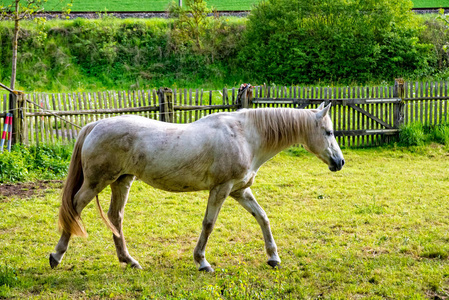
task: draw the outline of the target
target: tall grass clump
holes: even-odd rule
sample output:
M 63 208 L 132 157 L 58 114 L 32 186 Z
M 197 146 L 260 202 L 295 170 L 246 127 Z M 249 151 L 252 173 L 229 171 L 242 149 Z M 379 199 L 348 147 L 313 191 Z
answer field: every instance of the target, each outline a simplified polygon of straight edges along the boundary
M 20 285 L 20 280 L 17 273 L 17 270 L 7 265 L 1 265 L 0 263 L 0 299 L 7 299 L 11 298 L 11 288 L 15 287 L 19 285 Z
M 426 136 L 424 132 L 424 129 L 422 124 L 418 122 L 414 123 L 412 123 L 408 125 L 403 126 L 400 131 L 399 136 L 399 140 L 401 145 L 406 146 L 421 146 L 425 144 L 426 140 Z
M 431 143 L 436 143 L 444 145 L 449 145 L 449 124 L 446 123 L 437 125 L 428 126 L 421 124 L 423 123 L 416 122 L 403 126 L 399 134 L 399 144 L 403 146 L 422 146 Z
M 52 180 L 61 179 L 66 175 L 71 156 L 72 146 L 68 145 L 46 146 L 35 146 L 27 147 L 20 145 L 15 145 L 10 153 L 6 151 L 0 154 L 0 183 L 5 183 L 31 181 L 36 179 L 45 180 Z
M 15 286 L 18 282 L 19 281 L 18 277 L 17 272 L 14 268 L 10 267 L 7 265 L 0 265 L 0 286 L 5 286 L 11 287 Z
M 431 136 L 432 140 L 440 144 L 447 145 L 449 145 L 449 124 L 439 124 L 441 125 L 434 126 L 431 131 Z

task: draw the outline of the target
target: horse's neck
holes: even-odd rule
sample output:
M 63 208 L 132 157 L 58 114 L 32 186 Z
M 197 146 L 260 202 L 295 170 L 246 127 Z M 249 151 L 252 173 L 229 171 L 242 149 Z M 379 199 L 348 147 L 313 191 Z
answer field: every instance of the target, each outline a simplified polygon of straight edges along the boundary
M 252 138 L 258 139 L 252 142 L 255 146 L 255 157 L 259 166 L 281 151 L 295 144 L 302 144 L 310 128 L 311 116 L 310 112 L 306 110 L 292 109 L 258 109 L 247 111 L 251 134 Z
M 248 111 L 250 122 L 254 128 L 253 130 L 257 132 L 260 139 L 260 147 L 267 151 L 280 151 L 294 144 L 301 143 L 310 129 L 311 115 L 309 111 L 296 109 L 256 109 L 258 110 Z

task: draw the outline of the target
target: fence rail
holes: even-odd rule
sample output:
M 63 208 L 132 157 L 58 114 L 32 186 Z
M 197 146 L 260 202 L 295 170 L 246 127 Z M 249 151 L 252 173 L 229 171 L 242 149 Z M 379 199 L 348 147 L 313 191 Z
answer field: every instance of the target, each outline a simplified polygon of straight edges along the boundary
M 235 88 L 218 91 L 208 91 L 187 89 L 135 91 L 116 91 L 85 93 L 52 94 L 42 93 L 25 94 L 19 97 L 18 105 L 14 109 L 17 130 L 14 137 L 25 144 L 49 144 L 57 142 L 68 142 L 76 138 L 81 127 L 92 121 L 123 114 L 134 114 L 158 120 L 179 123 L 188 123 L 213 113 L 223 111 L 234 111 L 241 108 L 276 107 L 307 108 L 316 108 L 322 101 L 333 104 L 330 112 L 338 142 L 344 146 L 363 146 L 378 145 L 388 141 L 396 136 L 401 125 L 419 121 L 425 125 L 436 125 L 448 122 L 448 82 L 408 82 L 396 81 L 394 86 L 364 87 L 307 87 L 255 86 L 251 95 L 245 94 L 239 99 L 239 91 Z M 0 117 L 10 110 L 7 94 L 0 98 Z M 0 118 L 0 128 L 3 128 L 4 118 Z

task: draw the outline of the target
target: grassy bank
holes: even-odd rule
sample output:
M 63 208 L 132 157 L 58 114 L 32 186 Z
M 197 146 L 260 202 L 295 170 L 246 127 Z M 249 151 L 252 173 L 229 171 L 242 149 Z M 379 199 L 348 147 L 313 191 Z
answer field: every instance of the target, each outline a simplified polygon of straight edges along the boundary
M 372 72 L 364 68 L 365 77 L 342 78 L 329 69 L 322 78 L 312 74 L 307 74 L 302 77 L 291 72 L 282 71 L 282 63 L 272 62 L 271 67 L 284 74 L 275 80 L 263 75 L 270 63 L 265 65 L 259 61 L 260 70 L 256 72 L 251 62 L 259 60 L 255 56 L 262 47 L 264 35 L 259 44 L 249 47 L 248 42 L 255 39 L 245 37 L 248 20 L 244 18 L 209 18 L 210 23 L 201 30 L 200 44 L 196 44 L 193 37 L 187 35 L 190 30 L 174 30 L 174 20 L 160 19 L 117 19 L 105 14 L 99 19 L 52 20 L 42 24 L 23 21 L 19 43 L 17 89 L 28 91 L 63 92 L 76 91 L 126 90 L 156 88 L 163 86 L 187 88 L 221 89 L 225 87 L 237 86 L 243 82 L 251 82 L 252 84 L 275 83 L 282 85 L 301 84 L 315 84 L 327 86 L 384 84 L 396 78 L 389 73 L 390 67 L 376 66 Z M 396 76 L 402 76 L 407 80 L 447 80 L 447 53 L 441 50 L 445 43 L 446 32 L 442 23 L 434 20 L 436 16 L 427 16 L 414 21 L 421 23 L 419 41 L 425 49 L 433 45 L 434 55 L 425 63 L 427 67 L 419 72 L 405 62 L 406 68 L 401 69 L 401 63 L 397 67 L 394 62 L 402 60 L 394 55 L 402 55 L 396 46 L 386 52 L 393 54 L 392 62 L 398 69 Z M 2 21 L 0 25 L 0 82 L 8 83 L 10 79 L 12 22 Z M 328 63 L 317 63 L 311 58 L 307 59 L 312 65 L 293 69 L 310 70 L 311 66 L 326 66 L 341 70 L 345 69 L 335 64 L 335 56 L 331 53 L 320 53 L 320 57 L 326 55 L 332 58 Z M 283 39 L 277 42 L 273 41 L 270 52 L 274 58 L 283 56 L 290 47 Z M 283 61 L 295 61 L 299 56 L 295 54 L 290 58 Z M 423 57 L 419 53 L 415 53 L 409 57 Z M 341 44 L 338 35 L 335 43 Z M 254 56 L 247 51 L 255 50 Z M 338 61 L 344 61 L 348 58 L 342 57 Z M 337 76 L 331 80 L 329 74 Z M 289 41 L 299 40 L 290 37 Z M 383 49 L 389 49 L 387 44 Z
M 91 202 L 82 214 L 89 234 L 88 239 L 74 238 L 60 267 L 52 271 L 48 264 L 48 256 L 60 236 L 55 229 L 59 204 L 59 186 L 49 187 L 43 196 L 27 198 L 10 197 L 0 199 L 0 211 L 4 212 L 0 224 L 0 297 L 39 298 L 94 298 L 139 299 L 162 298 L 168 299 L 319 298 L 422 299 L 447 297 L 449 292 L 448 204 L 447 197 L 449 154 L 447 147 L 434 145 L 426 147 L 343 150 L 347 164 L 341 172 L 332 173 L 315 157 L 299 149 L 283 152 L 261 168 L 253 188 L 254 194 L 269 216 L 282 261 L 283 269 L 274 271 L 266 265 L 261 232 L 254 218 L 230 198 L 225 203 L 209 242 L 207 252 L 209 260 L 216 269 L 216 274 L 200 274 L 193 265 L 192 252 L 201 228 L 207 194 L 203 192 L 176 194 L 155 190 L 140 182 L 135 182 L 126 208 L 124 226 L 130 252 L 145 269 L 138 271 L 121 267 L 116 259 L 111 234 L 101 221 Z M 99 195 L 105 210 L 110 192 L 109 188 Z
M 236 62 L 236 48 L 244 28 L 245 19 L 231 18 L 215 20 L 214 27 L 207 30 L 202 50 L 192 51 L 190 45 L 175 41 L 168 32 L 174 20 L 160 19 L 129 19 L 121 20 L 107 16 L 100 19 L 51 20 L 42 25 L 31 22 L 22 22 L 22 31 L 19 43 L 17 85 L 18 89 L 30 91 L 70 91 L 134 89 L 144 89 L 165 86 L 195 88 L 222 88 L 226 86 L 233 86 L 244 81 L 251 72 L 242 70 Z M 12 22 L 2 21 L 0 25 L 0 82 L 8 83 L 10 79 Z

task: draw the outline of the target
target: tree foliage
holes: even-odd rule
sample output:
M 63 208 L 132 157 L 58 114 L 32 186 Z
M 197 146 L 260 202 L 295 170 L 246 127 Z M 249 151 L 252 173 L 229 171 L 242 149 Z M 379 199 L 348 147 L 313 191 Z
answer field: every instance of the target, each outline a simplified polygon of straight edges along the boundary
M 420 42 L 418 34 L 421 29 L 416 17 L 411 11 L 411 1 L 405 0 L 264 0 L 252 10 L 247 26 L 245 44 L 240 58 L 262 78 L 273 81 L 287 83 L 311 83 L 319 81 L 362 82 L 382 78 L 393 78 L 399 76 L 408 76 L 429 72 L 429 62 L 432 58 L 431 46 Z
M 12 40 L 12 50 L 11 71 L 10 88 L 14 90 L 15 86 L 17 69 L 18 43 L 20 28 L 20 23 L 21 21 L 44 11 L 43 7 L 47 0 L 11 0 L 0 2 L 0 20 L 11 19 L 14 23 L 14 32 Z M 42 17 L 35 17 L 34 21 L 42 27 L 42 24 L 45 23 L 46 19 Z M 72 0 L 70 0 L 64 13 L 70 13 L 70 8 Z M 46 38 L 46 34 L 42 31 L 39 32 L 39 37 Z M 60 0 L 61 3 L 64 0 Z
M 186 8 L 180 6 L 173 1 L 169 7 L 170 16 L 175 18 L 172 31 L 172 36 L 183 42 L 193 41 L 196 48 L 200 50 L 203 48 L 202 37 L 204 37 L 207 29 L 210 25 L 210 20 L 207 15 L 212 11 L 207 5 L 206 1 L 202 0 L 186 0 L 185 2 Z

